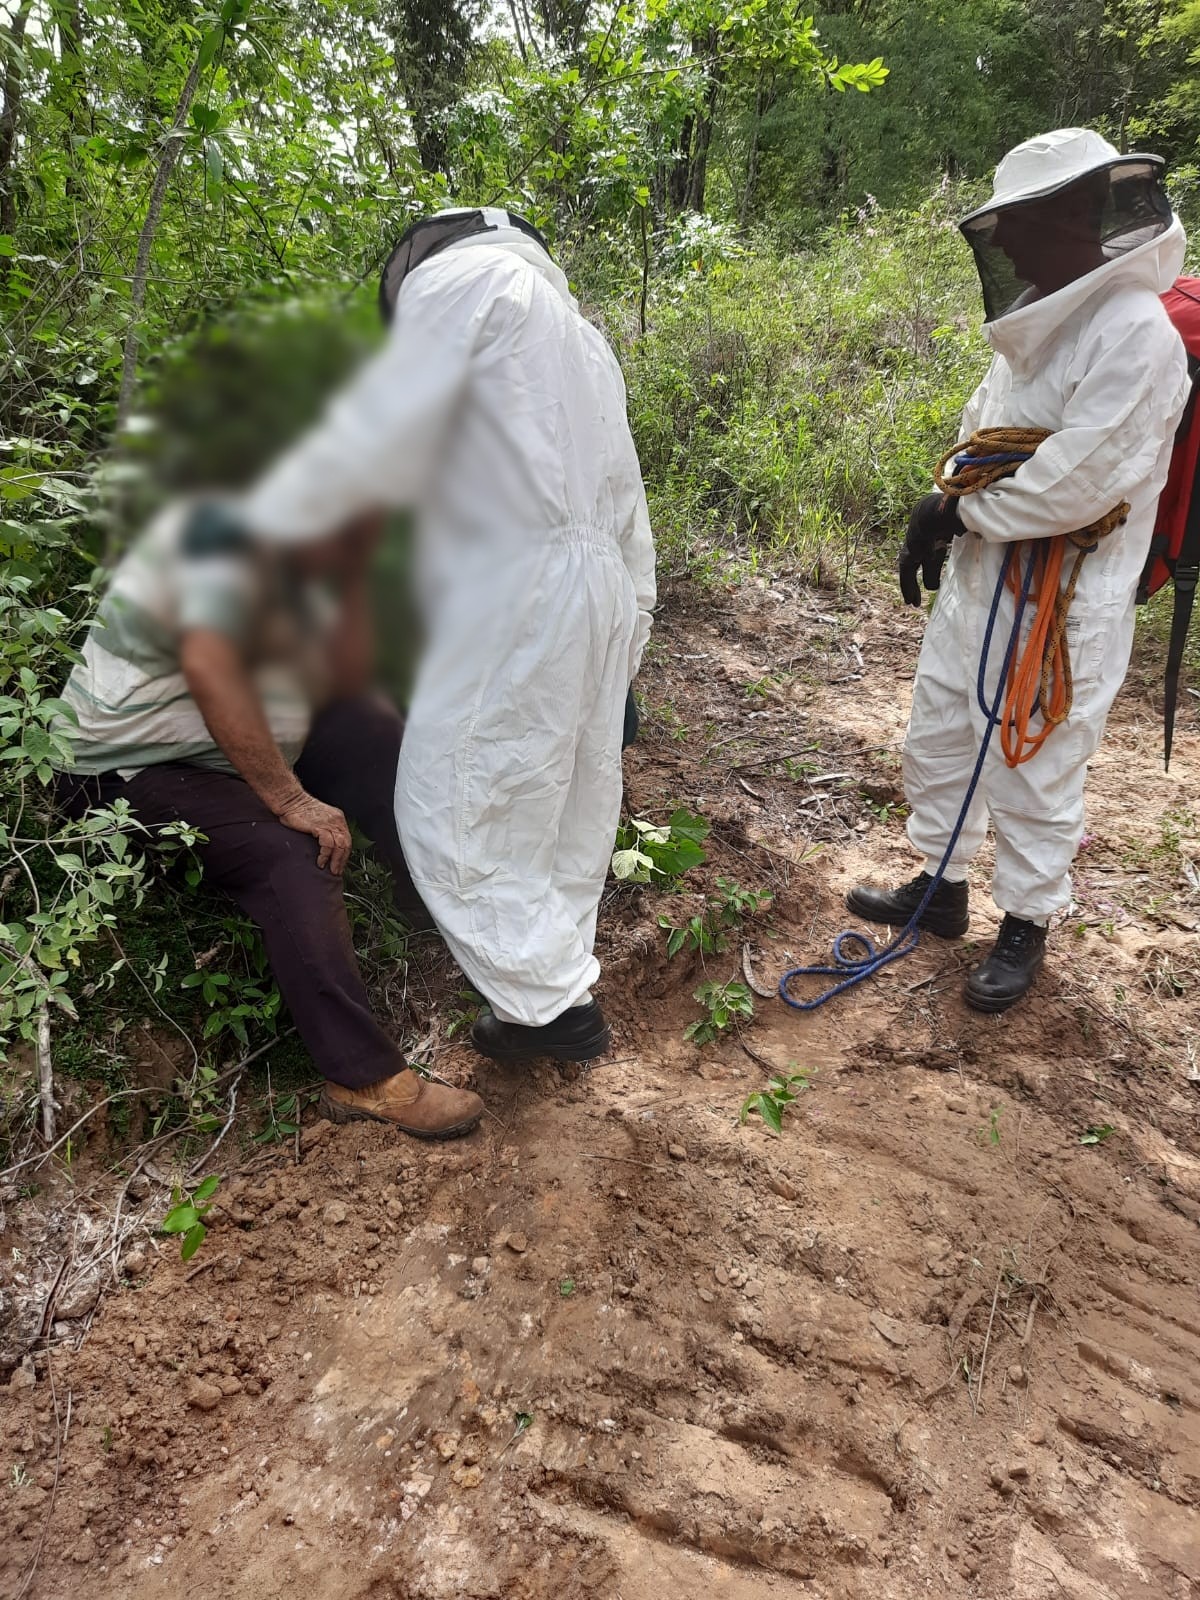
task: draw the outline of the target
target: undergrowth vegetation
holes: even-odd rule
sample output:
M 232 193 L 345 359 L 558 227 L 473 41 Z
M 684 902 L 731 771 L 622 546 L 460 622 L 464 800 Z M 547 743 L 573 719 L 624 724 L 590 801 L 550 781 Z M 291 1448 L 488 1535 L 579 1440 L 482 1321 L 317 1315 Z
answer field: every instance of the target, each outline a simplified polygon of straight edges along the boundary
M 662 560 L 702 577 L 733 576 L 765 560 L 786 562 L 828 582 L 845 583 L 893 542 L 913 500 L 928 484 L 931 464 L 954 439 L 963 403 L 980 375 L 978 286 L 952 217 L 962 210 L 962 196 L 943 191 L 921 209 L 887 216 L 875 211 L 847 216 L 813 251 L 792 256 L 728 243 L 721 253 L 697 256 L 657 290 L 646 336 L 625 343 L 630 404 Z

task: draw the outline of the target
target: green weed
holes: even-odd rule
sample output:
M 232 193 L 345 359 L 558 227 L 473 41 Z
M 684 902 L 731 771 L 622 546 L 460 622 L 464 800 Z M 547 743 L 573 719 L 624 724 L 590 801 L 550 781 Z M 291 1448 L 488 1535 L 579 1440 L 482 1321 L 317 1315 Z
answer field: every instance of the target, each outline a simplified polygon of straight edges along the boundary
M 671 959 L 685 948 L 701 956 L 721 952 L 726 946 L 728 933 L 740 926 L 743 920 L 771 902 L 771 893 L 760 890 L 746 890 L 732 880 L 717 878 L 718 897 L 703 913 L 695 915 L 682 925 L 674 925 L 666 914 L 659 917 L 659 926 L 668 931 L 667 954 Z
M 699 1045 L 709 1043 L 729 1030 L 740 1019 L 751 1019 L 754 1014 L 753 998 L 749 987 L 739 982 L 718 983 L 706 981 L 695 990 L 694 996 L 706 1013 L 704 1017 L 688 1025 L 683 1037 Z
M 724 938 L 711 928 L 705 915 L 697 914 L 681 925 L 674 925 L 668 916 L 662 915 L 658 918 L 659 926 L 668 931 L 667 948 L 668 958 L 672 958 L 685 948 L 702 956 L 718 952 L 724 948 Z
M 800 1094 L 812 1087 L 810 1071 L 797 1071 L 786 1075 L 776 1074 L 769 1079 L 767 1088 L 750 1094 L 743 1102 L 739 1114 L 739 1123 L 744 1125 L 751 1114 L 757 1114 L 771 1133 L 777 1136 L 782 1133 L 782 1123 L 786 1108 L 798 1098 Z
M 202 1181 L 189 1196 L 178 1186 L 172 1191 L 172 1205 L 160 1225 L 160 1231 L 169 1235 L 181 1235 L 181 1261 L 190 1260 L 197 1252 L 207 1235 L 207 1227 L 204 1219 L 212 1209 L 213 1197 L 221 1182 L 220 1175 L 211 1175 Z
M 470 1028 L 487 1007 L 484 998 L 471 989 L 458 990 L 456 997 L 459 1004 L 449 1013 L 445 1027 L 446 1040 L 451 1040 Z
M 303 1095 L 298 1091 L 292 1091 L 281 1096 L 267 1095 L 267 1123 L 254 1137 L 253 1143 L 264 1145 L 280 1143 L 295 1137 L 298 1132 L 304 1108 L 316 1098 L 315 1094 Z
M 976 1129 L 976 1138 L 982 1144 L 998 1147 L 1001 1143 L 1001 1130 L 1000 1126 L 1003 1106 L 996 1106 L 991 1108 L 988 1125 Z
M 1078 1137 L 1078 1142 L 1084 1146 L 1095 1146 L 1108 1140 L 1117 1131 L 1113 1125 L 1105 1124 L 1088 1126 Z
M 673 741 L 682 743 L 687 741 L 691 730 L 683 721 L 672 702 L 666 701 L 656 706 L 647 708 L 647 718 L 651 726 L 662 730 Z

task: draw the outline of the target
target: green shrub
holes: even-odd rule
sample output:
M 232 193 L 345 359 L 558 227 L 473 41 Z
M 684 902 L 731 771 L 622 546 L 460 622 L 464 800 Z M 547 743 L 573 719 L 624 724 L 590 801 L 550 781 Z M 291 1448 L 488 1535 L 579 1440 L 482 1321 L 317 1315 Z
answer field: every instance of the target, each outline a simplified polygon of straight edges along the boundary
M 639 884 L 654 884 L 661 888 L 675 888 L 683 873 L 703 863 L 707 857 L 702 846 L 710 828 L 708 821 L 680 807 L 665 825 L 656 825 L 641 819 L 633 819 L 620 825 L 612 858 L 612 873 L 619 881 Z

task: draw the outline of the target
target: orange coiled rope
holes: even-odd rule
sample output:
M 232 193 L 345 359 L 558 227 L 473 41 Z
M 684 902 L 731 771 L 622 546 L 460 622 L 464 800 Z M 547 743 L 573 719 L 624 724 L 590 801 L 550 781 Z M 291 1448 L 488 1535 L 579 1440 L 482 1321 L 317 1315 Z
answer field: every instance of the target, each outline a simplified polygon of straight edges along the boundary
M 1065 628 L 1084 560 L 1112 530 L 1126 521 L 1130 507 L 1123 501 L 1097 521 L 1075 532 L 1025 542 L 1036 562 L 1029 597 L 1033 620 L 1023 647 L 1015 651 L 1009 667 L 1006 696 L 1000 716 L 1001 745 L 1006 763 L 1012 769 L 1032 758 L 1055 729 L 1069 717 L 1073 702 L 1073 677 Z M 940 491 L 954 499 L 973 493 L 1016 473 L 1050 434 L 1050 430 L 1027 428 L 992 428 L 979 430 L 944 454 L 933 475 Z M 1008 587 L 1016 598 L 1021 593 L 1024 546 L 1006 566 Z M 1062 578 L 1068 546 L 1076 552 L 1065 586 Z M 1030 727 L 1038 710 L 1042 717 L 1041 727 Z

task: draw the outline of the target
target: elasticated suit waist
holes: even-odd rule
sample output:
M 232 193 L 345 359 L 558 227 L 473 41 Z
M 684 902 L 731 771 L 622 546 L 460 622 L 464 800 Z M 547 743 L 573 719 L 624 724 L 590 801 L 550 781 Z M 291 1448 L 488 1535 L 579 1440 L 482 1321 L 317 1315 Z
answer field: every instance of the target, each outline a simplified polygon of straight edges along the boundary
M 586 523 L 575 523 L 551 528 L 535 528 L 520 536 L 526 543 L 545 544 L 562 544 L 591 546 L 611 552 L 619 547 L 613 527 Z

